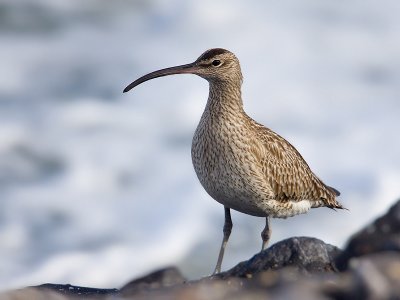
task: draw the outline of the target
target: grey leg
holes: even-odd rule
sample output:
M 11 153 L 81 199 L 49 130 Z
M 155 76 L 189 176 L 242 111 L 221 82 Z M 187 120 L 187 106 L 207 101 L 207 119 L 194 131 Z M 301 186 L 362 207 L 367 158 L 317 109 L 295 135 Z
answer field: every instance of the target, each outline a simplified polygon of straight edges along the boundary
M 262 244 L 262 250 L 260 251 L 265 250 L 268 245 L 269 240 L 271 235 L 270 222 L 270 218 L 268 217 L 266 217 L 266 223 L 265 227 L 262 232 L 261 235 L 263 243 Z
M 230 209 L 231 208 L 225 207 L 224 206 L 225 212 L 225 221 L 223 229 L 223 238 L 218 258 L 217 264 L 213 273 L 214 274 L 220 273 L 221 271 L 221 267 L 225 249 L 227 243 L 233 226 L 231 218 Z

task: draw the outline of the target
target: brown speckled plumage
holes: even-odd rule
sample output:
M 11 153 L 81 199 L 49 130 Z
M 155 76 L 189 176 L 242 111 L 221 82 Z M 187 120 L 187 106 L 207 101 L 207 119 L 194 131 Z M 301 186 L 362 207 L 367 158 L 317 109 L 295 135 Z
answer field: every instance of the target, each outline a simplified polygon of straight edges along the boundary
M 224 237 L 215 272 L 220 271 L 224 250 L 232 228 L 230 209 L 234 209 L 243 213 L 266 218 L 266 226 L 262 233 L 264 250 L 270 238 L 269 217 L 284 218 L 307 212 L 312 207 L 344 208 L 335 200 L 339 192 L 323 183 L 311 170 L 297 150 L 288 142 L 276 133 L 251 119 L 244 111 L 241 95 L 242 76 L 239 62 L 233 53 L 218 47 L 204 52 L 194 63 L 153 72 L 138 79 L 128 86 L 124 92 L 147 80 L 166 75 L 185 73 L 197 74 L 209 81 L 210 89 L 207 104 L 194 135 L 192 145 L 192 159 L 195 171 L 202 185 L 209 195 L 225 207 L 225 216 Z

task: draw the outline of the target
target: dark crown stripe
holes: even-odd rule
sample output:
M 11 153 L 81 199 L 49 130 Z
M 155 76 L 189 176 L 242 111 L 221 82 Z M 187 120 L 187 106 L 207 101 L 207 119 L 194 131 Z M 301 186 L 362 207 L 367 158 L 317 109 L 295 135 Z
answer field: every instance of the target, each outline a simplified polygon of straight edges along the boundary
M 221 48 L 216 48 L 208 50 L 202 55 L 201 55 L 199 59 L 202 60 L 208 60 L 212 58 L 217 55 L 225 53 L 226 53 L 230 52 L 226 50 Z

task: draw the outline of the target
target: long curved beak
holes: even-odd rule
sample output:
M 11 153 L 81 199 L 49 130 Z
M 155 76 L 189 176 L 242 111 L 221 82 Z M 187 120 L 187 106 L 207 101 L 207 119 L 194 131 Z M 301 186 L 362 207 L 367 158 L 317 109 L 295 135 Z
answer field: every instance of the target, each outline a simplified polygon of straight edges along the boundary
M 188 64 L 167 68 L 163 69 L 152 72 L 141 77 L 134 81 L 126 87 L 123 91 L 125 93 L 127 92 L 138 85 L 146 81 L 156 78 L 170 75 L 179 74 L 191 74 L 195 73 L 198 68 L 198 67 L 195 62 L 193 63 Z

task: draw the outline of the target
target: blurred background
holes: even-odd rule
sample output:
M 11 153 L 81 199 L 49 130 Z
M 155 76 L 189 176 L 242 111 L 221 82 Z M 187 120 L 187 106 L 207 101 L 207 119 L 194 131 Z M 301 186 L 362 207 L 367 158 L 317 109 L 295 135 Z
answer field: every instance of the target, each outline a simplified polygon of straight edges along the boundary
M 318 0 L 250 1 L 227 1 L 139 0 L 135 1 L 81 0 L 0 0 L 0 289 L 51 282 L 100 287 L 119 287 L 134 277 L 168 265 L 177 265 L 189 279 L 211 274 L 215 265 L 222 235 L 223 207 L 209 197 L 200 185 L 192 168 L 190 155 L 191 139 L 207 100 L 209 84 L 201 78 L 187 75 L 166 77 L 145 83 L 128 94 L 122 94 L 122 89 L 135 78 L 156 69 L 192 62 L 207 48 L 222 47 L 231 50 L 240 59 L 244 76 L 243 94 L 245 109 L 250 116 L 284 136 L 300 151 L 311 167 L 324 181 L 342 192 L 340 200 L 351 211 L 313 210 L 307 214 L 285 220 L 273 219 L 272 224 L 272 243 L 293 236 L 313 236 L 342 247 L 349 235 L 385 211 L 400 195 L 400 38 L 400 2 L 395 0 L 322 1 Z M 257 253 L 261 247 L 260 233 L 264 225 L 264 219 L 233 213 L 234 226 L 222 269 L 227 269 Z

